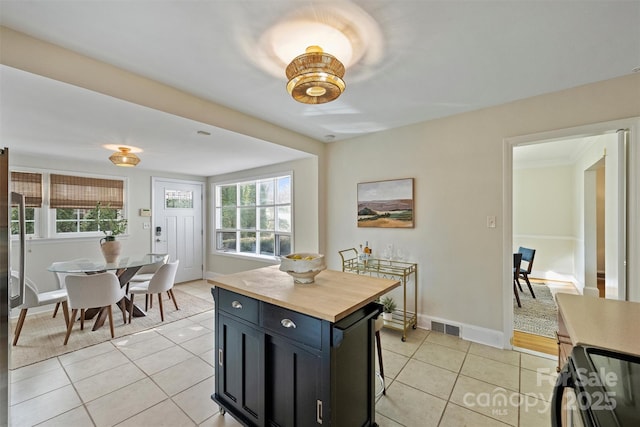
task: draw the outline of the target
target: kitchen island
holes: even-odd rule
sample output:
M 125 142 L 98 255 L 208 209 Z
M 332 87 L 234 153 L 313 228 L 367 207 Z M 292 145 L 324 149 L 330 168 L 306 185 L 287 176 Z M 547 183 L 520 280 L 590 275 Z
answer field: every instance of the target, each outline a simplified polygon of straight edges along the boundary
M 374 300 L 400 285 L 399 281 L 326 270 L 317 275 L 313 284 L 294 284 L 293 278 L 273 266 L 243 272 L 219 277 L 211 281 L 216 308 L 215 313 L 215 391 L 211 398 L 225 411 L 247 426 L 375 426 L 375 394 L 374 321 L 382 309 Z

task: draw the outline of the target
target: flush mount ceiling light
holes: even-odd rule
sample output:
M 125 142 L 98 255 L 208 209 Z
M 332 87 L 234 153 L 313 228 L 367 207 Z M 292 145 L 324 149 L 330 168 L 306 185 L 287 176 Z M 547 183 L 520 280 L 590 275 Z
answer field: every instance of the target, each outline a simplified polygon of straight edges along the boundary
M 141 160 L 133 153 L 131 153 L 131 149 L 127 147 L 118 147 L 118 152 L 112 154 L 109 158 L 111 162 L 118 166 L 127 167 L 135 167 Z
M 309 46 L 304 54 L 298 56 L 286 67 L 286 75 L 288 79 L 287 90 L 297 102 L 309 104 L 320 104 L 332 101 L 339 97 L 345 89 L 346 85 L 342 79 L 345 72 L 345 67 L 337 58 L 325 52 L 318 46 Z

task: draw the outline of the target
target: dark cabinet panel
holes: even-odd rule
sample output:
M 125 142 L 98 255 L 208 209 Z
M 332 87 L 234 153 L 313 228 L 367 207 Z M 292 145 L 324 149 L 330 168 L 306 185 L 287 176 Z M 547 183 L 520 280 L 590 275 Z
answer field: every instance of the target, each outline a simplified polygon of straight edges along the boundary
M 275 427 L 297 426 L 302 427 L 322 425 L 323 408 L 320 388 L 321 368 L 321 354 L 306 351 L 276 336 L 266 336 L 265 348 L 266 362 L 265 366 L 267 374 L 266 382 L 268 401 L 266 409 L 267 425 Z
M 216 329 L 218 336 L 218 368 L 216 373 L 217 391 L 218 397 L 237 409 L 248 419 L 258 424 L 263 423 L 264 413 L 264 398 L 263 387 L 264 389 L 263 334 L 258 330 L 247 326 L 224 315 L 217 315 Z

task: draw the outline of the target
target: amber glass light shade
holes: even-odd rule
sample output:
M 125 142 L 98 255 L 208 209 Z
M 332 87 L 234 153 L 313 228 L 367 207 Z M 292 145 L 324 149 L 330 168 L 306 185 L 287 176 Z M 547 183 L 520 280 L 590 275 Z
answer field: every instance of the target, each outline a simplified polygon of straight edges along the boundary
M 346 85 L 342 79 L 345 73 L 344 65 L 333 56 L 325 52 L 318 46 L 309 46 L 305 53 L 293 59 L 286 69 L 286 75 L 288 79 L 287 90 L 297 102 L 309 104 L 320 104 L 332 101 L 339 97 L 345 89 Z
M 118 147 L 119 151 L 112 154 L 109 158 L 114 164 L 118 166 L 129 167 L 133 167 L 137 165 L 141 160 L 133 153 L 131 153 L 129 148 L 125 147 Z

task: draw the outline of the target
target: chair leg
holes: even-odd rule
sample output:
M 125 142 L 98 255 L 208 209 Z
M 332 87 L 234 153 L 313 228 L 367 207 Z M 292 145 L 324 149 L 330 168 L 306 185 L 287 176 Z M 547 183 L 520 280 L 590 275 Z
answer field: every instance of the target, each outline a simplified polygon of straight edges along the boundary
M 127 323 L 126 308 L 125 300 L 126 299 L 122 298 L 119 303 L 120 308 L 122 312 L 123 319 L 123 323 L 125 324 Z
M 60 303 L 58 303 L 60 302 L 56 303 L 53 314 L 52 318 L 55 318 L 57 314 L 59 307 L 60 307 Z
M 65 325 L 68 326 L 69 322 L 69 314 L 68 303 L 66 300 L 62 302 L 63 312 L 63 313 L 65 320 Z
M 134 303 L 134 294 L 131 294 L 130 297 L 130 303 L 129 320 L 129 324 L 131 324 L 132 320 L 132 314 L 134 310 L 134 306 L 133 301 Z
M 527 274 L 525 274 L 524 277 L 529 289 L 531 293 L 533 298 L 535 299 L 536 297 L 535 295 Z
M 108 315 L 110 327 L 111 338 L 114 338 L 114 327 L 113 320 L 112 305 L 109 305 L 107 308 Z
M 521 302 L 519 296 L 518 290 L 516 286 L 516 280 L 514 279 L 513 287 L 514 293 L 517 303 L 518 307 L 521 307 Z
M 78 309 L 73 309 L 71 315 L 67 329 L 67 330 L 64 341 L 64 345 L 67 345 L 73 326 L 74 323 L 77 315 Z
M 28 309 L 26 308 L 21 309 L 21 310 L 16 328 L 15 334 L 13 342 L 13 346 L 16 346 L 25 320 Z
M 175 306 L 176 310 L 179 310 L 175 296 L 171 288 L 168 292 L 170 297 L 170 299 L 172 299 Z
M 382 355 L 381 339 L 380 335 L 380 331 L 376 331 L 375 334 L 377 349 L 378 359 L 380 370 L 380 374 L 382 378 L 383 386 L 382 394 L 386 395 L 386 387 L 385 382 L 384 371 Z
M 149 309 L 149 294 L 145 294 L 145 311 L 148 311 Z
M 85 313 L 85 309 L 81 309 L 80 314 L 80 330 L 83 330 L 84 328 Z
M 162 298 L 162 293 L 158 293 L 158 298 L 159 306 L 161 317 L 161 321 L 164 321 L 164 316 Z M 152 297 L 151 300 L 153 299 Z
M 520 282 L 519 283 L 519 278 L 516 278 L 515 280 L 520 291 L 521 292 L 523 292 L 523 289 Z

